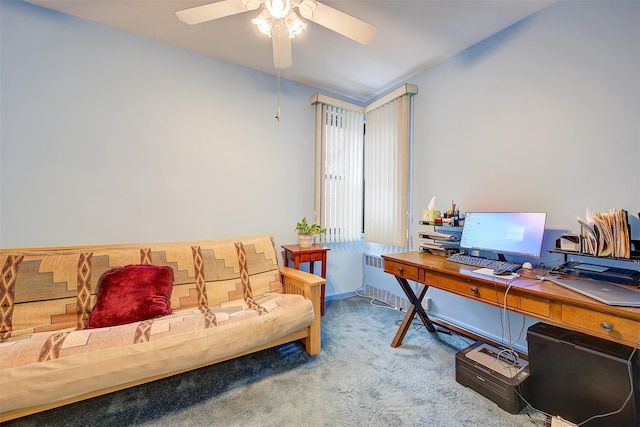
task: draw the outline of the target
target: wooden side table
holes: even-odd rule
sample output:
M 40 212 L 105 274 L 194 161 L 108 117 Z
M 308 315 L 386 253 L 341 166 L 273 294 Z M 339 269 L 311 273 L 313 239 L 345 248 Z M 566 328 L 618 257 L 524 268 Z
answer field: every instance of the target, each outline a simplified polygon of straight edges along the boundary
M 289 268 L 289 261 L 293 261 L 294 265 L 293 266 L 294 269 L 299 269 L 300 263 L 310 262 L 310 273 L 314 275 L 314 264 L 318 261 L 322 263 L 321 277 L 326 279 L 327 252 L 331 249 L 314 243 L 311 247 L 306 248 L 302 248 L 297 244 L 294 245 L 284 245 L 280 246 L 284 249 L 284 265 Z M 325 284 L 321 285 L 321 315 L 324 316 Z

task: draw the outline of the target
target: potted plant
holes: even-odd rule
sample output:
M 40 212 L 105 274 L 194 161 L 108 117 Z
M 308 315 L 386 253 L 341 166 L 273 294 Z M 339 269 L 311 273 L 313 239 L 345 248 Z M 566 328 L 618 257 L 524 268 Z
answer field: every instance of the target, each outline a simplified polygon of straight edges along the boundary
M 298 242 L 300 247 L 311 247 L 312 241 L 313 236 L 324 233 L 326 232 L 326 228 L 322 228 L 317 224 L 309 224 L 305 217 L 299 222 L 298 222 L 295 229 L 298 234 Z

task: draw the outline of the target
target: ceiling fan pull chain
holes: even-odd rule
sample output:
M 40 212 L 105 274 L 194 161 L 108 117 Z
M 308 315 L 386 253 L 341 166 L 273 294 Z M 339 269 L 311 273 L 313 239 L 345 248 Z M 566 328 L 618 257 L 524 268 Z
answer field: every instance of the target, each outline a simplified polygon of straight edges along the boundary
M 280 77 L 281 69 L 279 66 L 277 69 L 277 111 L 275 117 L 276 121 L 280 121 Z M 278 37 L 280 36 L 280 32 L 278 32 Z

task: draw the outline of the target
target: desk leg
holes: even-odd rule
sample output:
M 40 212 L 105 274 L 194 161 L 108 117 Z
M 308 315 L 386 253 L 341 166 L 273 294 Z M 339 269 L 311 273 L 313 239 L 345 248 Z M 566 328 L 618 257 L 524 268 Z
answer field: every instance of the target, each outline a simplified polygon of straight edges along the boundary
M 430 321 L 421 303 L 428 289 L 428 286 L 420 284 L 419 295 L 416 296 L 406 279 L 395 276 L 412 305 L 408 310 L 391 344 L 391 347 L 395 348 L 401 345 L 404 338 L 412 322 L 416 312 L 429 332 L 436 332 L 436 329 Z

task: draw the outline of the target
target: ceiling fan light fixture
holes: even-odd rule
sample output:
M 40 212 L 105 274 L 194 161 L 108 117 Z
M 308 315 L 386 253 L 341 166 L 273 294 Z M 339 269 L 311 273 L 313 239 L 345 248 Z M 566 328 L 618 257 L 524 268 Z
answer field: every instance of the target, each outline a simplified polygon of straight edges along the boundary
M 242 0 L 242 2 L 248 10 L 255 10 L 260 6 L 261 2 L 260 0 Z
M 281 19 L 285 17 L 288 13 L 291 7 L 290 0 L 265 0 L 265 4 L 266 8 L 274 19 Z
M 317 4 L 312 0 L 303 0 L 299 3 L 298 7 L 300 14 L 306 19 L 311 19 L 313 15 L 313 13 L 317 7 Z
M 288 31 L 289 38 L 292 39 L 299 34 L 306 28 L 306 24 L 301 20 L 295 12 L 291 12 L 285 19 L 284 21 Z
M 260 32 L 270 37 L 271 37 L 271 33 L 273 25 L 275 20 L 269 13 L 265 8 L 256 18 L 252 19 L 252 23 L 254 23 L 258 28 Z
M 291 40 L 305 30 L 307 24 L 301 20 L 300 16 L 337 33 L 362 44 L 367 44 L 375 36 L 376 27 L 368 23 L 316 0 L 218 0 L 210 3 L 176 11 L 178 19 L 191 25 L 218 19 L 252 10 L 261 9 L 258 15 L 250 21 L 257 26 L 259 31 L 270 38 L 272 42 L 274 65 L 278 70 L 292 66 L 292 57 Z M 260 9 L 262 3 L 266 6 Z M 294 9 L 298 8 L 297 14 Z

